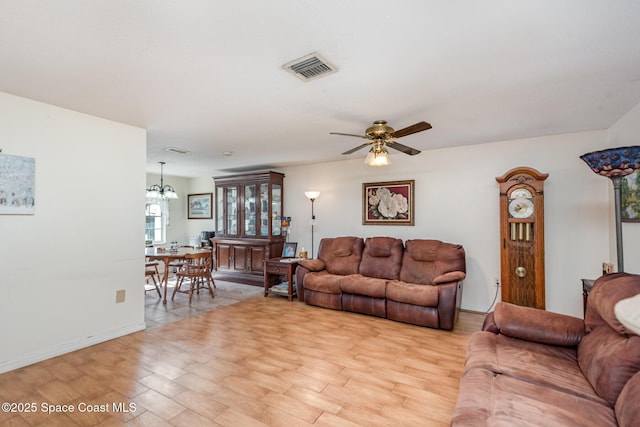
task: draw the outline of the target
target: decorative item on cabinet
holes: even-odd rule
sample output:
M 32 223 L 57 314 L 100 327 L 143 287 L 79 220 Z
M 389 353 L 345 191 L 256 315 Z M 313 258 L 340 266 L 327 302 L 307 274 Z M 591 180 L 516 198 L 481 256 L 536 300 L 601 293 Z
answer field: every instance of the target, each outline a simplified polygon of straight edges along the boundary
M 291 225 L 292 220 L 291 217 L 282 217 L 281 220 L 282 235 L 285 236 L 285 240 L 289 240 L 292 224 Z
M 283 184 L 284 174 L 272 171 L 214 177 L 215 191 L 215 236 L 212 240 L 215 261 L 214 266 L 214 278 L 217 279 L 262 286 L 264 281 L 264 260 L 281 256 L 286 236 L 282 226 L 284 191 Z

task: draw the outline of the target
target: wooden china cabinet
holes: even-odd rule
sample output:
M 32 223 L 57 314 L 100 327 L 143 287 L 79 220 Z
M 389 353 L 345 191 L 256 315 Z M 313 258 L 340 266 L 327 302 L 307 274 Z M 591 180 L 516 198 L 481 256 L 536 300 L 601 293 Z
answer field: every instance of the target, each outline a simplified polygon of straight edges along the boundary
M 272 171 L 213 177 L 215 188 L 215 237 L 211 239 L 215 256 L 214 277 L 218 279 L 263 286 L 264 280 L 264 260 L 281 256 L 285 238 L 282 234 L 281 219 L 283 212 L 283 199 L 284 193 L 283 184 L 284 174 Z

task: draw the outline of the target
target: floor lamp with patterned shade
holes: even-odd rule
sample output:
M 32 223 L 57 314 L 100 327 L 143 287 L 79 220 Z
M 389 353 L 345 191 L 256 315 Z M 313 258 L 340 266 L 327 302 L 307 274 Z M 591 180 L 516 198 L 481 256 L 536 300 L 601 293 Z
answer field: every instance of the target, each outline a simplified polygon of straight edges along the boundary
M 623 177 L 632 173 L 636 170 L 640 168 L 640 146 L 631 146 L 627 147 L 617 147 L 589 153 L 579 156 L 595 173 L 609 178 L 613 181 L 615 210 L 616 232 L 617 258 L 617 271 L 620 272 L 624 271 L 624 266 L 622 236 L 621 207 L 621 182 Z

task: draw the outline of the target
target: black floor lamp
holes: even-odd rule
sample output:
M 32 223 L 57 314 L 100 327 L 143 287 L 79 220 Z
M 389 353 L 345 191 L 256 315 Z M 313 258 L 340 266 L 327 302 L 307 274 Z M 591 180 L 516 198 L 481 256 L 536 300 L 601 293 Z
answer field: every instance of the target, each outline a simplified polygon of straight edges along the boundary
M 586 162 L 595 173 L 609 178 L 613 181 L 615 212 L 616 234 L 617 260 L 617 272 L 624 272 L 624 266 L 622 231 L 621 188 L 622 178 L 640 168 L 640 146 L 632 146 L 628 147 L 619 147 L 588 153 L 579 157 Z
M 317 223 L 316 218 L 314 212 L 314 202 L 316 198 L 321 194 L 317 191 L 306 191 L 305 196 L 310 199 L 311 203 L 311 212 L 312 216 L 309 223 L 311 226 L 311 258 L 314 259 L 314 227 Z

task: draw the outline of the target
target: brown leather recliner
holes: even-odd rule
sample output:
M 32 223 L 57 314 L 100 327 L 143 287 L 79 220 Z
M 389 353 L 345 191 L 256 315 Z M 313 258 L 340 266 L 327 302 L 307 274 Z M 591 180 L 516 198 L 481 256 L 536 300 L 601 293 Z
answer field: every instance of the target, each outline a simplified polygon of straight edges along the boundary
M 446 243 L 436 240 L 407 240 L 399 280 L 389 282 L 387 288 L 387 317 L 391 319 L 419 325 L 452 330 L 459 310 L 462 292 L 460 282 L 465 278 L 466 264 L 464 250 L 461 245 Z
M 363 238 L 348 236 L 350 237 L 328 238 L 322 239 L 319 245 L 318 260 L 301 261 L 300 264 L 309 268 L 304 270 L 296 271 L 297 283 L 297 292 L 299 299 L 309 304 L 338 310 L 342 310 L 342 294 L 340 283 L 343 277 L 352 274 L 358 274 L 364 243 Z
M 378 316 L 387 318 L 386 299 L 386 291 L 388 280 L 398 280 L 402 263 L 403 247 L 402 240 L 389 237 L 373 237 L 366 239 L 358 274 L 346 276 L 341 280 L 342 300 L 343 310 Z
M 495 425 L 544 426 L 637 426 L 640 418 L 640 336 L 625 328 L 616 318 L 614 308 L 618 301 L 640 294 L 640 275 L 616 273 L 603 276 L 596 281 L 588 298 L 585 319 L 507 303 L 498 303 L 493 313 L 488 315 L 482 331 L 474 333 L 470 339 L 458 398 L 451 425 L 461 427 Z
M 312 305 L 373 315 L 418 325 L 451 330 L 454 326 L 460 306 L 462 288 L 461 282 L 465 277 L 465 253 L 462 246 L 434 240 L 407 240 L 405 249 L 400 239 L 388 237 L 372 237 L 365 240 L 357 237 L 339 237 L 321 240 L 318 259 L 301 261 L 296 271 L 297 293 L 300 300 Z

